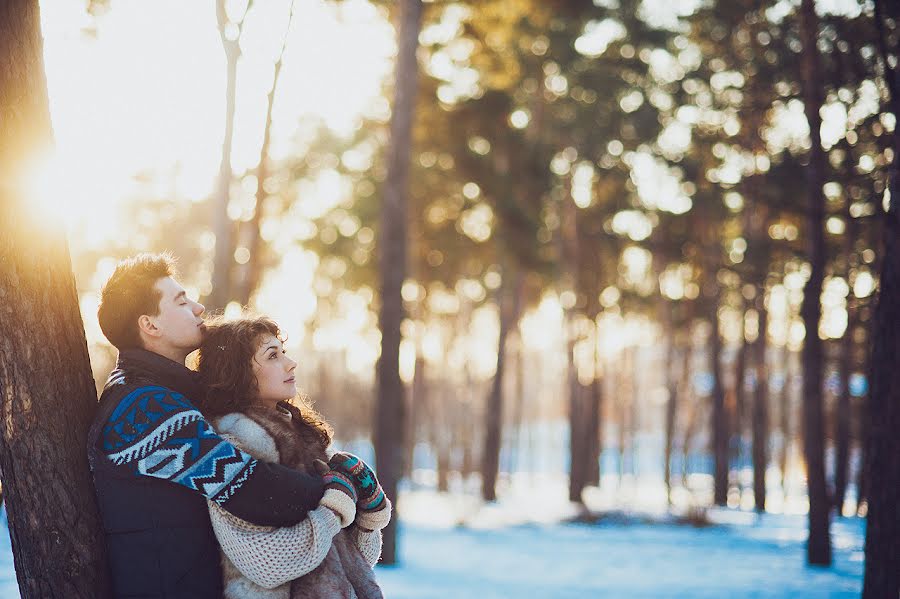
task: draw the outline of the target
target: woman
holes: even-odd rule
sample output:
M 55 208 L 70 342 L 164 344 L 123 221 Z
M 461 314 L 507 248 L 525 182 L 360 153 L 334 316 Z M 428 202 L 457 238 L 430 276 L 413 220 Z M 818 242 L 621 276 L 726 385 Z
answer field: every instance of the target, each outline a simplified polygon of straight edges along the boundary
M 225 598 L 282 599 L 317 598 L 366 599 L 383 597 L 372 570 L 381 552 L 381 530 L 389 523 L 391 507 L 371 469 L 353 455 L 337 453 L 328 459 L 326 452 L 331 440 L 331 429 L 312 408 L 300 400 L 299 407 L 290 402 L 297 397 L 294 373 L 297 364 L 286 355 L 278 325 L 267 317 L 247 317 L 231 321 L 215 320 L 209 323 L 198 361 L 198 372 L 208 392 L 199 407 L 221 436 L 257 458 L 311 473 L 322 473 L 327 488 L 318 508 L 310 512 L 307 519 L 290 528 L 259 527 L 237 518 L 210 501 L 209 507 L 213 528 L 221 546 Z

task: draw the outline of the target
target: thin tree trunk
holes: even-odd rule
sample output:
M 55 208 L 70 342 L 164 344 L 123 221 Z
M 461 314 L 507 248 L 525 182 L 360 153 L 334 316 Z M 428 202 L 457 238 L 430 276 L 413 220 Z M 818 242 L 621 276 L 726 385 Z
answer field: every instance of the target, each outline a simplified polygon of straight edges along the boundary
M 96 409 L 96 395 L 66 238 L 61 225 L 30 211 L 32 199 L 23 184 L 27 171 L 49 151 L 53 142 L 44 66 L 39 6 L 37 0 L 13 0 L 0 4 L 0 226 L 0 296 L 4 310 L 0 323 L 0 460 L 15 570 L 21 596 L 26 599 L 48 597 L 89 598 L 110 596 L 104 538 L 87 460 L 87 433 Z
M 722 383 L 721 366 L 721 358 L 722 344 L 719 327 L 718 299 L 713 297 L 712 306 L 713 313 L 710 317 L 712 328 L 710 335 L 710 364 L 713 380 L 711 420 L 714 464 L 714 505 L 724 506 L 727 502 L 728 478 L 729 469 L 728 464 L 728 433 L 727 416 L 725 408 L 725 395 Z
M 398 47 L 390 136 L 379 241 L 381 307 L 379 315 L 379 326 L 382 336 L 381 353 L 376 366 L 377 394 L 374 439 L 379 478 L 387 495 L 398 506 L 397 490 L 402 467 L 405 412 L 404 387 L 399 372 L 400 327 L 404 314 L 401 290 L 407 269 L 408 176 L 411 151 L 411 138 L 418 71 L 416 56 L 422 11 L 422 0 L 403 0 L 400 5 L 397 33 Z M 396 564 L 396 517 L 383 532 L 382 563 Z
M 900 499 L 900 371 L 895 362 L 900 352 L 900 131 L 896 127 L 893 133 L 894 159 L 887 175 L 891 201 L 883 220 L 884 251 L 875 318 L 874 342 L 872 346 L 872 384 L 868 408 L 868 421 L 867 477 L 870 482 L 868 493 L 868 517 L 865 550 L 865 567 L 863 599 L 900 596 L 900 518 L 897 513 Z M 896 4 L 875 0 L 875 19 L 879 32 L 879 46 L 884 64 L 889 93 L 890 111 L 900 119 L 900 57 L 896 44 L 889 46 L 886 20 L 890 18 L 894 22 L 893 35 L 896 40 L 900 11 Z
M 755 343 L 756 381 L 752 417 L 752 439 L 754 504 L 757 512 L 764 512 L 766 500 L 766 471 L 768 463 L 769 417 L 768 404 L 769 400 L 768 369 L 766 359 L 768 345 L 767 340 L 768 313 L 765 303 L 765 287 L 761 286 L 758 291 L 756 305 L 758 316 L 758 337 Z
M 666 406 L 665 423 L 664 470 L 664 482 L 667 494 L 667 502 L 671 507 L 672 501 L 671 468 L 673 439 L 675 424 L 675 417 L 677 413 L 677 400 L 678 390 L 677 379 L 673 371 L 675 364 L 676 347 L 675 340 L 675 332 L 670 328 L 666 362 L 667 393 L 668 397 Z
M 428 411 L 428 382 L 426 376 L 426 365 L 421 346 L 421 340 L 417 344 L 415 368 L 408 405 L 408 415 L 406 425 L 407 430 L 404 454 L 403 475 L 411 478 L 414 465 L 414 456 L 421 417 L 420 415 Z
M 840 388 L 837 404 L 835 439 L 836 439 L 835 464 L 835 488 L 834 505 L 838 516 L 842 516 L 842 512 L 848 480 L 850 433 L 850 377 L 852 372 L 854 347 L 853 335 L 856 325 L 856 303 L 851 291 L 847 299 L 848 324 L 840 344 L 839 371 Z M 854 250 L 854 243 L 856 236 L 856 221 L 847 213 L 847 227 L 845 233 L 845 258 L 847 262 L 846 276 L 849 284 L 852 267 L 851 263 Z
M 521 440 L 523 436 L 525 403 L 524 343 L 521 335 L 516 333 L 515 354 L 514 400 L 513 407 L 512 423 L 513 431 L 513 442 L 512 447 L 514 459 L 513 460 L 512 471 L 519 471 L 521 468 L 521 458 L 520 454 Z
M 274 101 L 282 70 L 283 58 L 295 13 L 296 0 L 292 0 L 287 24 L 278 57 L 275 62 L 272 86 L 267 95 L 267 107 L 263 138 L 256 175 L 257 179 L 253 216 L 248 225 L 248 240 L 247 238 L 248 259 L 243 269 L 243 276 L 235 294 L 235 300 L 242 305 L 248 305 L 251 297 L 259 285 L 262 267 L 260 256 L 262 246 L 261 239 L 261 221 L 268 195 L 265 184 L 269 174 L 269 151 L 271 140 L 271 132 Z
M 240 45 L 240 35 L 243 23 L 243 19 L 238 23 L 231 22 L 227 15 L 225 0 L 217 0 L 216 7 L 219 30 L 226 61 L 225 126 L 219 172 L 213 202 L 213 229 L 215 236 L 215 244 L 212 279 L 212 290 L 204 301 L 209 311 L 223 309 L 228 301 L 231 293 L 231 272 L 233 263 L 234 243 L 234 223 L 227 213 L 230 200 L 230 189 L 233 177 L 231 159 L 236 103 L 237 64 L 241 54 Z
M 599 370 L 599 362 L 595 366 L 595 375 L 588 388 L 588 415 L 587 420 L 588 442 L 588 452 L 587 460 L 588 468 L 585 479 L 587 485 L 600 486 L 600 456 L 602 451 L 601 414 L 603 397 L 602 386 L 602 380 Z
M 809 503 L 809 537 L 807 545 L 807 561 L 814 565 L 830 565 L 832 560 L 829 533 L 830 503 L 826 486 L 824 462 L 823 397 L 822 381 L 823 349 L 819 334 L 819 325 L 821 318 L 821 296 L 824 274 L 825 255 L 823 186 L 825 181 L 825 158 L 820 139 L 821 117 L 819 112 L 823 104 L 818 51 L 816 46 L 818 23 L 813 0 L 803 0 L 800 9 L 800 25 L 803 44 L 802 65 L 806 117 L 809 123 L 811 146 L 807 170 L 808 184 L 807 228 L 806 233 L 808 258 L 811 266 L 811 273 L 804 290 L 801 312 L 806 332 L 803 348 L 803 400 L 804 428 L 803 433 Z
M 782 434 L 782 445 L 780 457 L 781 486 L 784 496 L 787 497 L 787 466 L 792 440 L 792 425 L 793 397 L 791 391 L 796 373 L 797 356 L 785 346 L 783 350 L 785 355 L 784 361 L 785 383 L 781 393 L 780 427 Z
M 487 403 L 485 433 L 482 460 L 482 498 L 486 501 L 496 501 L 496 483 L 499 471 L 499 460 L 502 436 L 503 410 L 503 385 L 506 363 L 506 343 L 509 331 L 518 322 L 520 306 L 521 284 L 521 273 L 506 271 L 501 284 L 499 303 L 500 325 L 498 341 L 496 369 Z

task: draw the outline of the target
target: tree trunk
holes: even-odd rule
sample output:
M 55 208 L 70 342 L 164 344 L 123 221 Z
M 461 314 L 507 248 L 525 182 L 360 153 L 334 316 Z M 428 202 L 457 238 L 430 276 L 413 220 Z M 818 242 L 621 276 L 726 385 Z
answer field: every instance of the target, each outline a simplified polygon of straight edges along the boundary
M 894 158 L 888 174 L 888 186 L 891 198 L 889 208 L 883 219 L 884 251 L 875 318 L 874 342 L 872 346 L 872 383 L 868 409 L 867 477 L 870 483 L 867 493 L 868 503 L 868 518 L 865 551 L 865 567 L 863 599 L 900 596 L 900 520 L 897 509 L 900 504 L 900 373 L 895 361 L 900 353 L 900 131 L 896 127 L 893 133 Z M 888 45 L 885 21 L 890 17 L 894 23 L 894 37 L 900 14 L 896 4 L 875 0 L 875 18 L 879 31 L 879 46 L 886 69 L 890 106 L 894 116 L 900 118 L 900 67 L 897 47 Z
M 807 170 L 808 184 L 808 200 L 806 225 L 807 253 L 811 268 L 810 278 L 805 285 L 801 311 L 806 333 L 803 346 L 803 433 L 809 503 L 809 537 L 807 545 L 807 561 L 813 565 L 831 565 L 831 548 L 829 534 L 830 504 L 826 487 L 824 462 L 823 397 L 822 383 L 823 349 L 819 334 L 819 325 L 821 317 L 821 296 L 824 273 L 825 254 L 823 189 L 825 173 L 825 158 L 820 139 L 821 117 L 819 112 L 823 103 L 818 51 L 816 45 L 818 24 L 813 0 L 803 0 L 800 9 L 800 25 L 803 44 L 802 65 L 805 110 L 810 129 L 811 145 Z
M 241 54 L 240 43 L 240 36 L 243 20 L 236 24 L 231 22 L 227 16 L 225 0 L 216 0 L 218 26 L 226 61 L 225 124 L 220 164 L 216 187 L 213 198 L 213 228 L 215 239 L 211 292 L 204 300 L 208 311 L 223 310 L 231 294 L 231 279 L 234 249 L 234 223 L 227 213 L 230 200 L 230 189 L 233 177 L 231 159 L 236 103 L 237 64 Z M 238 33 L 231 39 L 233 29 Z
M 853 335 L 856 325 L 856 309 L 854 297 L 851 290 L 847 301 L 848 323 L 840 343 L 839 370 L 840 387 L 837 404 L 837 411 L 835 421 L 835 484 L 834 505 L 838 516 L 842 516 L 842 512 L 848 480 L 850 433 L 850 377 L 852 372 L 854 347 Z M 856 234 L 856 221 L 848 212 L 844 251 L 847 264 L 846 273 L 848 284 L 850 279 Z
M 764 512 L 766 499 L 766 471 L 768 463 L 769 419 L 768 403 L 769 399 L 768 370 L 766 359 L 767 349 L 767 338 L 768 312 L 765 305 L 765 285 L 758 289 L 756 304 L 758 315 L 758 335 L 755 345 L 756 379 L 752 417 L 752 430 L 753 484 L 755 508 L 757 512 Z
M 602 381 L 599 371 L 595 370 L 595 375 L 587 391 L 588 408 L 587 423 L 588 434 L 587 461 L 588 467 L 585 478 L 586 485 L 600 486 L 600 456 L 602 451 L 601 414 L 603 397 L 602 390 Z M 595 368 L 599 368 L 598 364 Z
M 289 17 L 280 51 L 275 63 L 272 86 L 267 95 L 267 107 L 263 139 L 256 173 L 257 181 L 253 216 L 247 227 L 248 235 L 247 241 L 248 259 L 242 271 L 242 276 L 235 293 L 235 300 L 245 306 L 249 304 L 251 297 L 259 285 L 262 267 L 260 254 L 262 249 L 261 222 L 264 209 L 269 194 L 266 190 L 265 183 L 269 175 L 269 151 L 271 140 L 271 132 L 274 101 L 282 69 L 284 53 L 294 17 L 296 0 L 292 0 Z
M 482 498 L 486 501 L 496 501 L 496 485 L 499 469 L 499 459 L 502 439 L 503 407 L 503 385 L 506 362 L 506 341 L 510 330 L 519 321 L 521 274 L 507 271 L 503 275 L 499 296 L 500 329 L 498 339 L 496 370 L 492 382 L 485 415 L 485 433 L 481 467 L 482 481 Z
M 398 25 L 398 51 L 394 84 L 395 95 L 393 106 L 379 241 L 381 283 L 379 325 L 382 334 L 381 353 L 376 366 L 377 394 L 374 440 L 379 478 L 386 493 L 398 507 L 397 490 L 403 461 L 404 417 L 404 387 L 399 372 L 399 349 L 404 311 L 401 290 L 407 271 L 407 230 L 408 180 L 414 107 L 418 76 L 416 54 L 421 23 L 422 0 L 404 0 L 400 5 Z M 396 516 L 384 531 L 382 563 L 396 564 Z
M 56 597 L 89 598 L 110 596 L 104 539 L 87 460 L 87 433 L 96 409 L 96 395 L 67 243 L 61 225 L 30 211 L 31 197 L 23 184 L 25 175 L 53 144 L 43 58 L 39 8 L 37 0 L 14 0 L 0 4 L 0 165 L 0 295 L 4 309 L 0 324 L 0 460 L 16 576 L 22 598 Z
M 421 346 L 421 340 L 418 340 L 417 345 L 414 374 L 407 408 L 408 412 L 406 423 L 407 430 L 405 440 L 403 471 L 403 477 L 411 477 L 414 465 L 414 456 L 421 416 L 428 411 L 428 382 L 426 376 L 426 365 Z
M 710 317 L 712 328 L 710 335 L 710 364 L 713 380 L 711 420 L 714 464 L 714 505 L 724 506 L 727 502 L 728 478 L 728 431 L 727 416 L 725 408 L 725 395 L 722 383 L 721 368 L 721 359 L 722 343 L 719 328 L 718 300 L 714 298 L 712 302 L 713 313 Z
M 677 397 L 678 391 L 677 378 L 673 371 L 675 364 L 676 347 L 675 340 L 675 331 L 670 327 L 666 364 L 666 374 L 668 397 L 665 416 L 664 472 L 664 482 L 667 494 L 667 502 L 670 506 L 672 502 L 671 467 L 673 440 L 675 424 L 675 419 L 677 412 Z

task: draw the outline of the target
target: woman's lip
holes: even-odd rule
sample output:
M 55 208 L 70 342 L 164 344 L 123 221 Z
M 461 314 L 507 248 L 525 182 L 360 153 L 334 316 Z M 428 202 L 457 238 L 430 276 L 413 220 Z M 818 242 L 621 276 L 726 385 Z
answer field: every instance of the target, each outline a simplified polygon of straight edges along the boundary
M 291 383 L 295 382 L 295 378 L 293 377 L 289 379 L 283 382 L 287 383 Z

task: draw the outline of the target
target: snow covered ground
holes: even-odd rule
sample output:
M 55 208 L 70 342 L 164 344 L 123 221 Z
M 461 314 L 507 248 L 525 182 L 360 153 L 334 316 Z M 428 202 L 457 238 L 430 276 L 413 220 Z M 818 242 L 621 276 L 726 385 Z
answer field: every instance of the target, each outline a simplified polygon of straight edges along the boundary
M 863 566 L 864 521 L 856 518 L 837 520 L 831 525 L 835 562 L 828 570 L 804 566 L 805 515 L 767 514 L 760 518 L 749 512 L 733 510 L 709 511 L 710 526 L 698 528 L 678 523 L 645 509 L 640 513 L 618 511 L 594 524 L 565 522 L 577 513 L 558 484 L 539 484 L 526 494 L 510 490 L 498 504 L 482 505 L 472 494 L 440 494 L 427 490 L 408 490 L 401 495 L 400 550 L 401 566 L 377 568 L 377 575 L 389 599 L 467 598 L 488 599 L 500 598 L 557 599 L 595 597 L 628 598 L 848 598 L 860 595 Z M 0 533 L 0 599 L 18 597 L 8 535 Z

